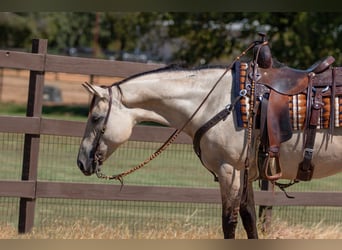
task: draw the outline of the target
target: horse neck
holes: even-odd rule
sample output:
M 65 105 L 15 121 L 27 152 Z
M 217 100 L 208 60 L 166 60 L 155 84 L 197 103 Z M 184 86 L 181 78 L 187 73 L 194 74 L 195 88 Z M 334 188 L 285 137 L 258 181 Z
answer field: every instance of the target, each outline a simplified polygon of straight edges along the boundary
M 181 128 L 201 103 L 204 98 L 219 78 L 223 73 L 225 69 L 207 69 L 205 70 L 183 71 L 175 71 L 154 73 L 141 76 L 127 81 L 120 85 L 122 93 L 122 100 L 124 105 L 129 108 L 141 109 L 145 116 L 142 120 L 147 121 L 152 121 L 176 128 Z M 196 127 L 196 123 L 202 124 L 206 121 L 218 110 L 227 103 L 221 103 L 230 99 L 231 75 L 230 72 L 217 87 L 214 91 L 212 95 L 203 106 L 191 124 Z M 209 118 L 204 117 L 209 115 Z

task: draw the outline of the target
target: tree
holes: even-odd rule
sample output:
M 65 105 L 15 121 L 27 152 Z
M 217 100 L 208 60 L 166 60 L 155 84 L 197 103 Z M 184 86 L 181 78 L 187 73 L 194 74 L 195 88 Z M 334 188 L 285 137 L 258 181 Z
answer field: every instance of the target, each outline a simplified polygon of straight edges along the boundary
M 154 21 L 159 18 L 157 13 L 134 12 L 132 13 L 110 12 L 101 13 L 101 31 L 99 41 L 100 44 L 103 49 L 107 49 L 110 48 L 119 51 L 119 60 L 121 57 L 123 52 L 128 51 L 133 51 L 140 48 L 142 45 L 139 46 L 140 38 L 145 34 L 155 27 Z
M 252 22 L 256 20 L 261 24 L 270 26 L 268 33 L 273 55 L 280 61 L 295 67 L 304 68 L 309 66 L 319 59 L 328 55 L 335 56 L 337 66 L 342 64 L 342 59 L 340 56 L 342 45 L 342 16 L 335 13 L 301 12 L 296 13 L 248 13 L 247 18 Z
M 26 47 L 26 43 L 28 42 L 31 31 L 25 19 L 19 15 L 15 13 L 6 12 L 2 12 L 0 15 L 0 46 L 7 48 L 19 48 Z
M 124 52 L 143 52 L 160 61 L 168 63 L 179 62 L 191 66 L 203 63 L 209 64 L 228 63 L 252 41 L 258 38 L 257 31 L 266 31 L 272 50 L 273 56 L 292 67 L 304 68 L 309 66 L 322 57 L 332 54 L 336 59 L 336 64 L 341 66 L 342 60 L 340 56 L 342 44 L 342 16 L 335 13 L 303 12 L 288 13 L 284 12 L 278 13 L 263 12 L 259 13 L 249 12 L 245 13 L 207 12 L 122 12 L 38 12 L 36 13 L 0 13 L 0 46 L 5 47 L 30 47 L 30 39 L 35 38 L 45 38 L 49 40 L 49 50 L 59 51 L 69 47 L 76 47 L 81 46 L 94 47 L 97 42 L 103 50 L 115 50 L 120 56 Z
M 178 36 L 184 38 L 184 44 L 175 55 L 176 58 L 184 60 L 191 64 L 197 64 L 202 57 L 207 64 L 216 60 L 228 59 L 231 60 L 231 53 L 236 55 L 252 41 L 257 38 L 257 32 L 260 31 L 266 32 L 272 48 L 272 53 L 278 60 L 287 64 L 293 67 L 304 68 L 309 66 L 319 59 L 328 55 L 333 55 L 338 65 L 342 65 L 342 58 L 340 57 L 342 41 L 342 16 L 335 13 L 311 13 L 307 12 L 285 13 L 249 13 L 171 13 L 171 18 L 173 18 L 175 24 L 170 29 L 170 36 Z
M 171 13 L 169 18 L 172 18 L 174 24 L 170 28 L 170 37 L 178 37 L 183 39 L 183 43 L 179 49 L 175 54 L 175 59 L 183 61 L 189 64 L 209 63 L 214 60 L 218 60 L 221 58 L 231 57 L 229 55 L 233 52 L 234 48 L 237 44 L 237 37 L 232 34 L 228 24 L 241 18 L 241 14 L 235 13 L 223 13 L 219 12 L 217 13 Z
M 54 12 L 50 13 L 43 13 L 35 17 L 37 18 L 36 23 L 43 23 L 37 30 L 37 34 L 47 38 L 49 42 L 50 47 L 54 47 L 58 50 L 62 50 L 69 47 L 90 46 L 93 41 L 93 26 L 95 22 L 95 13 L 69 12 Z

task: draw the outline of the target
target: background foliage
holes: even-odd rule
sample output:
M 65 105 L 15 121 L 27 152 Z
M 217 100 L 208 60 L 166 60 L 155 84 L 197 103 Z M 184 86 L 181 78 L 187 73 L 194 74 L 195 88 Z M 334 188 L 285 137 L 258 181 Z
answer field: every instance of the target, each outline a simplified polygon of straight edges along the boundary
M 280 61 L 294 67 L 304 68 L 309 66 L 322 57 L 332 54 L 336 59 L 336 63 L 341 66 L 342 60 L 340 55 L 342 42 L 342 16 L 337 13 L 301 12 L 283 12 L 277 13 L 263 12 L 259 13 L 247 12 L 235 12 L 231 13 L 223 12 L 97 12 L 33 12 L 17 13 L 1 12 L 0 17 L 0 48 L 24 48 L 29 50 L 32 38 L 45 38 L 49 40 L 50 53 L 67 53 L 69 48 L 88 48 L 89 55 L 99 57 L 107 57 L 111 55 L 118 60 L 122 59 L 125 52 L 136 54 L 144 54 L 150 60 L 168 63 L 181 63 L 189 65 L 216 63 L 226 63 L 251 41 L 257 39 L 257 31 L 266 32 L 271 43 L 273 55 Z

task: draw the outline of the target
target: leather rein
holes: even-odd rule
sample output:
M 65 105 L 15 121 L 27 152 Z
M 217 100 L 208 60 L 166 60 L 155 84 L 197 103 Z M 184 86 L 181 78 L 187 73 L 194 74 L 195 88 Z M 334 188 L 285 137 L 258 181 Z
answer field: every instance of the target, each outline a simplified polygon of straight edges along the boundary
M 180 129 L 176 129 L 166 141 L 153 153 L 147 158 L 139 164 L 132 168 L 119 174 L 107 175 L 101 172 L 101 168 L 97 170 L 96 174 L 98 178 L 109 180 L 119 180 L 122 188 L 123 184 L 123 177 L 128 175 L 143 167 L 162 153 L 169 146 L 174 142 L 177 137 L 192 120 L 207 100 L 219 83 L 227 73 L 230 69 L 231 70 L 235 62 L 237 61 L 256 45 L 260 43 L 259 41 L 254 41 L 238 56 L 228 65 L 226 69 L 223 73 L 218 79 L 197 108 L 190 117 L 184 124 Z M 109 107 L 107 111 L 102 129 L 98 133 L 94 141 L 94 148 L 93 152 L 94 160 L 94 164 L 102 164 L 102 160 L 98 160 L 98 151 L 101 139 L 106 130 L 106 128 L 109 118 L 111 110 L 112 102 L 112 86 L 108 87 L 109 95 Z M 215 124 L 221 120 L 227 118 L 237 102 L 245 94 L 240 94 L 233 102 L 232 104 L 226 106 L 224 110 L 219 113 L 219 118 L 215 118 Z M 119 88 L 119 91 L 122 95 L 122 92 L 119 85 L 112 85 Z M 210 128 L 202 130 L 202 135 Z M 199 157 L 201 156 L 196 152 Z

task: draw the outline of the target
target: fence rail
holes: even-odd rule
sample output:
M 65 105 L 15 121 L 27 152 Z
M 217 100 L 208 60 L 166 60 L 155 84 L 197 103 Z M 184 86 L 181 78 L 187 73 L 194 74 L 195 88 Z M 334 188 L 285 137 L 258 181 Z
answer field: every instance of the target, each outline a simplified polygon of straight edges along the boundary
M 37 180 L 40 134 L 82 137 L 85 126 L 85 122 L 67 121 L 41 118 L 42 106 L 42 91 L 44 84 L 44 72 L 59 72 L 92 75 L 98 75 L 120 77 L 126 77 L 130 75 L 159 68 L 162 64 L 145 64 L 129 62 L 120 62 L 96 59 L 77 58 L 51 55 L 47 54 L 47 40 L 35 39 L 32 46 L 32 53 L 27 53 L 11 51 L 0 51 L 0 68 L 10 68 L 30 70 L 29 90 L 26 117 L 0 116 L 0 132 L 25 134 L 22 173 L 21 181 L 0 180 L 0 196 L 7 197 L 20 197 L 19 232 L 24 233 L 30 231 L 33 227 L 36 198 L 96 199 L 111 200 L 156 201 L 215 203 L 220 203 L 219 189 L 205 188 L 186 188 L 142 186 L 131 186 L 125 185 L 120 193 L 120 185 L 102 184 L 69 183 L 61 182 L 49 182 Z M 255 191 L 255 199 L 256 205 L 269 206 L 342 206 L 342 192 L 291 192 L 295 199 L 289 199 L 281 192 Z M 140 141 L 163 142 L 174 130 L 170 128 L 141 126 L 136 126 L 130 140 Z M 181 134 L 174 143 L 192 143 L 188 136 Z
M 77 74 L 106 76 L 125 77 L 142 72 L 159 68 L 163 66 L 163 64 L 149 64 L 121 61 L 115 61 L 99 59 L 94 59 L 75 57 L 51 55 L 42 53 L 36 53 L 38 54 L 0 50 L 0 68 L 9 68 L 22 69 L 43 72 L 59 72 Z
M 39 198 L 53 198 L 76 199 L 109 200 L 136 201 L 182 202 L 195 203 L 209 203 L 220 204 L 221 200 L 218 189 L 202 188 L 159 187 L 151 186 L 125 185 L 121 190 L 121 185 L 113 184 L 94 184 L 76 183 L 58 182 L 36 181 L 0 181 L 0 196 L 7 197 L 18 197 L 34 199 Z M 342 194 L 339 192 L 290 192 L 296 199 L 289 199 L 281 192 L 255 191 L 255 196 L 256 205 L 271 206 L 341 206 L 342 202 Z

